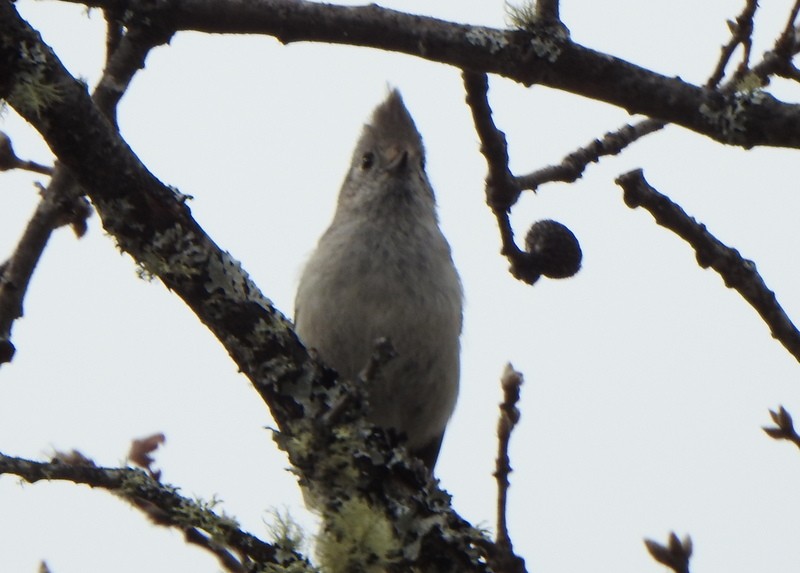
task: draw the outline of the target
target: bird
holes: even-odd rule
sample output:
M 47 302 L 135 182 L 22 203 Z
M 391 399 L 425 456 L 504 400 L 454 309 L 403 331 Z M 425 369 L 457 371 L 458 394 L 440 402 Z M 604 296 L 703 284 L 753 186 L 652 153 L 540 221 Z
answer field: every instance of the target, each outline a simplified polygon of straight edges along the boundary
M 445 430 L 457 401 L 460 372 L 460 335 L 462 330 L 463 288 L 448 243 L 440 229 L 434 193 L 425 170 L 425 151 L 422 138 L 398 90 L 392 89 L 364 126 L 353 153 L 351 163 L 340 190 L 333 218 L 301 272 L 295 299 L 295 329 L 301 341 L 344 378 L 354 380 L 368 364 L 378 339 L 388 339 L 396 354 L 367 381 L 367 421 L 405 437 L 408 451 L 423 461 L 431 475 L 439 454 Z

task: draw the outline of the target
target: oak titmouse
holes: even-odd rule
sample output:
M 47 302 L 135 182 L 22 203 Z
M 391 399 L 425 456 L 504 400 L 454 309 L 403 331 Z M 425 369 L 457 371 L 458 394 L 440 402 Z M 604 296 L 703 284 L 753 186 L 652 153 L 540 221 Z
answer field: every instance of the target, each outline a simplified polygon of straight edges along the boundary
M 452 260 L 449 246 L 439 228 L 433 191 L 424 169 L 425 157 L 422 139 L 398 91 L 393 90 L 384 102 L 375 109 L 356 146 L 349 171 L 342 186 L 334 218 L 305 267 L 297 290 L 295 314 L 296 330 L 304 344 L 318 352 L 322 360 L 345 378 L 353 379 L 367 366 L 377 339 L 387 337 L 398 355 L 379 368 L 367 389 L 369 420 L 382 428 L 391 428 L 407 436 L 407 447 L 432 470 L 457 397 L 459 376 L 459 337 L 462 325 L 462 287 Z

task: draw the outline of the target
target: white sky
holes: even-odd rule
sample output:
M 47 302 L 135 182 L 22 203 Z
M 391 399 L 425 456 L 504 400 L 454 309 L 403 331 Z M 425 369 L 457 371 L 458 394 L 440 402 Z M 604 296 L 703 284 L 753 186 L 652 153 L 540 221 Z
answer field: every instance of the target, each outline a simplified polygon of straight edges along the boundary
M 796 254 L 800 235 L 796 153 L 784 150 L 728 148 L 674 126 L 593 167 L 576 185 L 550 185 L 520 201 L 512 216 L 520 238 L 535 219 L 554 218 L 568 225 L 582 242 L 585 263 L 577 278 L 525 286 L 508 276 L 495 224 L 482 196 L 485 171 L 457 70 L 406 56 L 358 48 L 307 44 L 281 45 L 272 38 L 178 34 L 169 46 L 154 50 L 120 106 L 120 125 L 133 150 L 160 179 L 193 196 L 192 213 L 219 245 L 233 254 L 280 309 L 290 316 L 299 268 L 328 223 L 357 133 L 390 84 L 399 88 L 426 141 L 429 171 L 467 295 L 460 399 L 436 470 L 459 512 L 473 523 L 494 526 L 494 466 L 499 374 L 508 360 L 525 374 L 521 423 L 512 440 L 511 533 L 530 568 L 543 573 L 590 571 L 638 572 L 664 570 L 648 557 L 641 540 L 690 533 L 695 543 L 694 570 L 734 573 L 796 570 L 800 565 L 800 457 L 789 444 L 773 442 L 760 430 L 779 403 L 800 416 L 798 364 L 771 336 L 755 312 L 713 272 L 697 268 L 692 250 L 642 211 L 625 208 L 614 177 L 635 167 L 724 241 L 752 259 L 791 317 L 800 320 L 800 276 Z M 139 280 L 132 259 L 119 253 L 94 216 L 87 237 L 78 242 L 67 229 L 57 232 L 39 266 L 14 335 L 17 357 L 0 371 L 0 452 L 44 460 L 55 450 L 78 449 L 101 465 L 123 464 L 130 439 L 161 431 L 168 437 L 157 458 L 165 481 L 180 486 L 184 494 L 224 500 L 220 508 L 263 537 L 269 508 L 288 508 L 297 520 L 310 524 L 283 455 L 271 442 L 269 413 L 221 347 L 180 301 L 159 283 Z M 33 572 L 44 558 L 56 573 L 219 571 L 215 560 L 105 492 L 63 483 L 22 486 L 15 478 L 0 477 L 0 572 Z M 664 73 L 702 84 L 729 35 L 724 21 L 739 13 L 744 0 L 650 2 L 573 0 L 562 2 L 562 16 L 576 41 Z M 560 160 L 565 154 L 629 120 L 625 111 L 567 94 L 492 78 L 490 95 L 498 125 L 508 133 L 513 168 L 522 173 Z M 73 73 L 95 83 L 103 58 L 104 28 L 101 14 L 50 2 L 18 1 L 17 5 Z M 10 253 L 37 200 L 32 175 L 0 174 L 0 259 Z M 398 0 L 384 5 L 475 24 L 503 26 L 503 1 L 440 0 L 436 3 Z M 10 110 L 0 121 L 20 156 L 46 162 L 52 157 L 37 135 Z M 755 56 L 769 48 L 792 3 L 764 2 L 757 21 Z M 797 102 L 800 90 L 781 83 L 772 92 Z

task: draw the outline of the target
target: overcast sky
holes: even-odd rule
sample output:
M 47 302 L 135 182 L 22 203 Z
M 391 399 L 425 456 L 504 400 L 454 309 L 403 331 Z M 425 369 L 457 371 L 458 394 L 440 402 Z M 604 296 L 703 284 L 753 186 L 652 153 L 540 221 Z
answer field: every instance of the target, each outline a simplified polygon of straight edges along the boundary
M 697 267 L 692 250 L 641 210 L 627 209 L 613 178 L 641 166 L 649 181 L 755 264 L 791 317 L 800 318 L 798 154 L 785 150 L 728 148 L 673 126 L 594 166 L 575 185 L 550 185 L 524 197 L 512 213 L 518 236 L 538 219 L 554 218 L 569 226 L 583 244 L 584 266 L 575 278 L 526 286 L 510 277 L 483 193 L 484 170 L 458 70 L 407 56 L 351 47 L 306 44 L 280 45 L 274 38 L 209 36 L 183 33 L 151 54 L 120 105 L 120 129 L 135 152 L 157 177 L 192 197 L 192 213 L 214 240 L 239 260 L 274 304 L 290 317 L 299 270 L 332 216 L 334 202 L 360 128 L 391 85 L 400 89 L 427 145 L 429 174 L 438 197 L 440 217 L 466 290 L 461 393 L 436 470 L 456 509 L 475 525 L 494 527 L 495 488 L 493 479 L 499 376 L 508 360 L 525 375 L 521 422 L 513 438 L 509 520 L 515 547 L 538 573 L 661 571 L 646 553 L 641 538 L 690 533 L 695 543 L 694 571 L 714 572 L 791 571 L 800 568 L 800 456 L 789 444 L 773 442 L 760 430 L 779 403 L 800 416 L 800 369 L 752 309 L 713 272 Z M 78 241 L 67 229 L 57 231 L 38 268 L 13 335 L 18 354 L 0 370 L 0 452 L 37 459 L 74 447 L 104 466 L 123 465 L 130 439 L 164 431 L 168 441 L 156 456 L 165 481 L 178 486 L 185 495 L 221 499 L 220 509 L 238 518 L 245 529 L 264 537 L 271 508 L 286 509 L 303 524 L 310 524 L 284 455 L 272 444 L 269 412 L 222 348 L 182 302 L 159 283 L 140 280 L 130 256 L 121 255 L 94 215 L 86 238 Z M 150 525 L 143 515 L 108 493 L 66 483 L 25 485 L 8 475 L 0 478 L 0 572 L 33 573 L 44 558 L 55 573 L 219 571 L 212 556 L 184 544 L 179 533 Z M 565 0 L 561 14 L 575 41 L 671 76 L 703 84 L 744 1 Z M 625 111 L 560 92 L 492 77 L 490 96 L 498 126 L 508 134 L 512 168 L 521 174 L 560 160 L 568 152 L 633 119 Z M 95 84 L 102 65 L 105 38 L 102 14 L 71 5 L 21 0 L 15 3 L 73 73 Z M 37 201 L 34 175 L 0 174 L 0 259 L 10 253 Z M 382 5 L 469 23 L 503 27 L 503 1 L 452 0 L 396 2 Z M 20 156 L 50 163 L 53 158 L 39 136 L 9 108 L 0 121 Z M 793 2 L 764 2 L 757 20 L 755 58 L 770 47 Z M 770 91 L 788 102 L 800 100 L 800 89 L 779 81 Z

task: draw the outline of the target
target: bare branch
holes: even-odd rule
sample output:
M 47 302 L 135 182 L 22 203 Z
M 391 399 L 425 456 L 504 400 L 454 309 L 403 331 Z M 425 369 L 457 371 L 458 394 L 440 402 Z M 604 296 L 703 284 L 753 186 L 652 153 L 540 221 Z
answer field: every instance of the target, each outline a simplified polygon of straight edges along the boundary
M 496 218 L 501 237 L 502 246 L 501 252 L 511 264 L 509 270 L 514 277 L 528 284 L 534 284 L 541 276 L 541 271 L 530 257 L 516 245 L 508 214 L 511 208 L 519 198 L 520 192 L 515 179 L 509 170 L 507 145 L 505 134 L 496 127 L 492 118 L 492 112 L 488 100 L 488 80 L 486 75 L 463 70 L 462 75 L 466 92 L 466 101 L 470 108 L 475 126 L 481 142 L 481 152 L 487 161 L 488 171 L 485 184 L 486 201 Z
M 770 328 L 773 336 L 800 362 L 800 333 L 778 302 L 774 294 L 766 285 L 757 271 L 754 263 L 743 258 L 738 251 L 725 245 L 717 239 L 701 224 L 697 222 L 680 207 L 647 183 L 640 168 L 622 175 L 615 182 L 624 190 L 624 201 L 629 208 L 643 207 L 651 213 L 658 224 L 672 231 L 690 244 L 695 251 L 698 264 L 703 268 L 711 267 L 721 275 L 727 287 L 735 289 L 755 309 Z
M 633 125 L 627 124 L 613 132 L 609 132 L 600 140 L 596 139 L 587 145 L 572 152 L 564 158 L 560 164 L 547 166 L 539 169 L 527 175 L 515 177 L 518 189 L 536 191 L 540 185 L 550 182 L 559 182 L 572 183 L 581 177 L 589 163 L 597 163 L 600 157 L 618 154 L 626 147 L 644 136 L 662 129 L 667 123 L 654 119 L 647 119 Z M 745 53 L 738 74 L 746 69 L 750 53 L 750 38 L 752 34 L 753 16 L 758 4 L 755 0 L 747 0 L 747 6 L 734 22 L 728 22 L 734 35 L 731 40 L 723 49 L 722 55 L 715 70 L 706 85 L 709 90 L 715 88 L 723 76 L 726 65 L 737 45 L 741 44 L 745 45 Z M 733 79 L 728 85 L 735 84 Z
M 548 22 L 560 22 L 559 9 L 559 0 L 536 0 L 536 12 L 539 19 Z
M 116 51 L 119 45 L 124 33 L 123 27 L 120 21 L 120 16 L 117 10 L 111 7 L 103 8 L 103 14 L 106 21 L 106 64 Z
M 687 535 L 681 541 L 674 532 L 670 534 L 668 542 L 666 546 L 649 539 L 644 540 L 647 550 L 656 561 L 670 568 L 676 573 L 690 573 L 689 561 L 693 551 L 693 546 L 691 538 Z
M 11 338 L 11 332 L 15 321 L 23 315 L 23 301 L 28 289 L 33 272 L 43 253 L 52 232 L 60 226 L 71 224 L 79 237 L 85 232 L 86 226 L 85 220 L 91 214 L 91 208 L 81 194 L 79 188 L 63 170 L 42 193 L 42 197 L 11 257 L 0 268 L 0 364 L 11 361 L 15 351 Z
M 632 125 L 627 124 L 615 131 L 606 133 L 602 139 L 595 139 L 587 145 L 572 152 L 564 158 L 559 165 L 546 166 L 529 174 L 517 177 L 516 182 L 519 189 L 526 189 L 536 191 L 540 185 L 550 182 L 563 182 L 570 183 L 575 181 L 581 177 L 589 163 L 597 163 L 600 157 L 620 154 L 622 150 L 640 138 L 663 128 L 665 123 L 651 119 L 647 119 Z
M 222 545 L 214 541 L 212 537 L 205 534 L 197 528 L 188 528 L 184 530 L 184 538 L 187 543 L 195 545 L 209 552 L 215 556 L 224 570 L 233 573 L 245 573 L 249 569 L 239 561 L 234 554 Z M 306 563 L 303 568 L 306 571 L 313 571 L 312 567 Z
M 508 166 L 509 159 L 505 134 L 496 127 L 492 118 L 492 111 L 488 101 L 488 80 L 486 75 L 472 72 L 464 71 L 462 75 L 467 96 L 466 101 L 470 108 L 478 135 L 481 141 L 481 152 L 487 161 L 488 171 L 486 190 L 486 201 L 495 213 L 500 212 L 507 212 L 518 200 L 520 192 Z
M 311 571 L 311 567 L 303 557 L 285 548 L 273 546 L 244 531 L 229 517 L 217 515 L 210 506 L 179 495 L 176 489 L 153 479 L 143 471 L 129 468 L 106 468 L 97 466 L 83 456 L 61 456 L 50 462 L 41 462 L 8 456 L 0 452 L 0 475 L 7 474 L 15 475 L 32 484 L 41 480 L 52 481 L 68 481 L 110 491 L 144 512 L 146 516 L 158 525 L 177 528 L 188 534 L 196 544 L 199 537 L 204 537 L 208 540 L 207 549 L 216 546 L 215 555 L 221 558 L 220 548 L 233 551 L 243 559 L 262 565 L 292 566 Z
M 544 38 L 550 37 L 552 39 L 563 39 L 569 37 L 569 31 L 560 19 L 559 12 L 559 0 L 521 0 L 518 5 L 507 0 L 505 5 L 508 23 L 520 30 L 524 30 Z
M 494 473 L 498 486 L 497 523 L 496 543 L 500 551 L 505 553 L 505 560 L 508 565 L 501 570 L 513 570 L 509 565 L 521 560 L 514 554 L 513 547 L 507 528 L 507 499 L 510 483 L 508 477 L 512 471 L 508 451 L 511 435 L 521 415 L 517 406 L 520 396 L 520 389 L 523 382 L 523 376 L 509 362 L 506 366 L 501 379 L 501 386 L 503 390 L 503 400 L 500 406 L 500 413 L 497 430 L 498 440 L 498 453 L 496 461 L 496 469 Z
M 791 442 L 800 448 L 800 436 L 795 429 L 793 425 L 792 415 L 781 405 L 777 411 L 770 410 L 770 415 L 773 421 L 777 425 L 774 427 L 763 427 L 762 429 L 772 438 L 778 440 L 786 440 Z
M 488 171 L 485 183 L 486 200 L 496 218 L 502 241 L 501 252 L 510 263 L 509 271 L 516 278 L 528 284 L 534 284 L 542 275 L 552 278 L 566 278 L 578 273 L 582 257 L 580 246 L 573 233 L 565 226 L 554 221 L 539 221 L 531 227 L 526 237 L 526 249 L 522 250 L 516 245 L 509 217 L 509 210 L 519 198 L 520 190 L 517 179 L 511 174 L 508 165 L 508 155 L 505 134 L 495 126 L 488 100 L 488 84 L 486 75 L 465 71 L 462 74 L 466 92 L 466 100 L 471 110 L 475 127 L 481 141 L 481 152 L 487 161 Z
M 748 68 L 752 43 L 753 23 L 753 18 L 758 5 L 756 0 L 747 0 L 746 5 L 735 21 L 727 21 L 732 36 L 728 43 L 722 47 L 722 53 L 715 69 L 706 84 L 706 88 L 714 89 L 722 79 L 727 65 L 737 46 L 741 45 L 743 49 L 742 61 L 739 66 L 734 77 L 740 77 Z
M 83 196 L 83 191 L 68 172 L 61 168 L 46 189 L 42 191 L 43 197 L 38 206 L 15 250 L 13 256 L 0 267 L 0 364 L 11 361 L 16 349 L 11 340 L 11 332 L 14 321 L 23 315 L 23 303 L 33 272 L 41 257 L 53 230 L 65 224 L 71 224 L 77 235 L 82 236 L 86 229 L 85 221 L 91 213 L 91 208 Z M 144 58 L 150 49 L 164 40 L 163 36 L 148 29 L 143 33 L 140 28 L 132 28 L 123 35 L 121 28 L 107 10 L 108 34 L 108 46 L 107 65 L 101 80 L 93 96 L 95 104 L 109 120 L 116 123 L 116 107 L 135 73 L 144 66 Z M 48 175 L 54 175 L 54 168 L 17 158 L 8 136 L 0 131 L 0 171 L 13 168 L 25 169 Z
M 39 164 L 29 160 L 23 160 L 16 155 L 11 140 L 6 133 L 0 131 L 0 171 L 4 171 L 14 169 L 21 169 L 45 175 L 52 175 L 53 171 L 52 167 Z
M 800 73 L 794 65 L 792 59 L 800 50 L 800 44 L 797 39 L 797 28 L 795 23 L 800 9 L 800 0 L 795 1 L 784 29 L 776 41 L 772 50 L 765 53 L 761 62 L 753 67 L 751 72 L 760 81 L 762 86 L 769 84 L 769 76 L 776 75 L 790 79 L 800 80 Z
M 678 78 L 663 76 L 607 54 L 596 52 L 571 41 L 566 34 L 534 33 L 524 30 L 504 30 L 460 24 L 386 9 L 375 5 L 347 6 L 290 0 L 216 0 L 166 0 L 156 3 L 145 0 L 132 0 L 124 5 L 136 22 L 158 22 L 166 39 L 171 32 L 186 30 L 214 33 L 273 35 L 282 42 L 311 41 L 363 46 L 403 53 L 473 71 L 498 74 L 526 85 L 540 84 L 618 106 L 629 112 L 676 124 L 725 143 L 750 147 L 759 145 L 800 147 L 800 105 L 783 103 L 767 95 L 744 102 L 685 82 Z M 95 7 L 118 6 L 119 0 L 91 0 L 85 4 Z
M 366 389 L 371 381 L 375 378 L 386 364 L 396 357 L 397 353 L 390 340 L 382 337 L 374 341 L 373 350 L 367 363 L 360 372 L 358 376 L 338 400 L 331 405 L 330 409 L 319 418 L 319 423 L 326 428 L 331 428 L 341 421 L 345 412 L 366 411 L 367 407 L 366 400 Z
M 626 125 L 613 132 L 606 133 L 604 137 L 574 151 L 565 157 L 559 165 L 546 166 L 526 175 L 516 177 L 516 183 L 520 190 L 535 190 L 542 184 L 556 181 L 570 183 L 580 178 L 589 163 L 597 162 L 601 156 L 618 154 L 626 147 L 645 135 L 662 129 L 667 123 L 653 119 L 647 119 L 633 125 Z M 714 89 L 722 79 L 725 68 L 735 48 L 741 43 L 744 48 L 743 60 L 734 76 L 725 86 L 727 91 L 734 90 L 749 64 L 753 18 L 757 5 L 756 0 L 747 0 L 746 6 L 734 22 L 728 21 L 734 37 L 723 47 L 721 57 L 716 68 L 706 84 L 706 88 Z M 795 12 L 790 19 L 790 25 L 796 16 Z M 794 31 L 790 26 L 787 30 Z
M 0 60 L 8 64 L 0 70 L 0 97 L 10 95 L 9 103 L 42 134 L 57 157 L 71 172 L 95 205 L 106 231 L 116 239 L 118 246 L 181 298 L 220 341 L 266 403 L 279 429 L 275 439 L 286 452 L 302 481 L 335 493 L 358 491 L 397 511 L 395 525 L 399 541 L 410 550 L 404 557 L 408 563 L 448 562 L 454 571 L 486 572 L 487 537 L 460 517 L 450 506 L 448 495 L 440 490 L 425 472 L 415 470 L 404 455 L 399 457 L 380 432 L 356 416 L 343 415 L 342 424 L 348 424 L 348 432 L 333 432 L 315 423 L 348 390 L 301 345 L 289 322 L 260 291 L 237 261 L 213 242 L 193 218 L 181 194 L 163 184 L 150 173 L 87 94 L 86 89 L 69 74 L 52 51 L 18 14 L 12 3 L 0 3 L 0 34 L 8 41 L 0 43 Z M 13 95 L 13 80 L 35 67 L 36 72 L 58 87 L 57 95 L 34 109 Z M 16 47 L 25 45 L 37 50 L 36 62 L 26 60 Z M 353 471 L 331 471 L 331 465 L 345 459 Z M 292 3 L 291 8 L 308 5 Z
M 798 45 L 796 20 L 800 11 L 800 0 L 795 0 L 795 2 L 783 31 L 781 35 L 776 42 L 774 50 L 789 66 L 791 59 L 800 49 L 800 45 Z
M 158 21 L 144 19 L 144 23 L 132 22 L 124 28 L 124 32 L 115 10 L 110 8 L 105 10 L 108 30 L 107 37 L 107 53 L 106 64 L 102 77 L 91 97 L 101 112 L 116 125 L 116 109 L 120 100 L 128 88 L 136 72 L 144 68 L 146 56 L 152 48 L 168 41 L 173 33 L 158 25 Z

